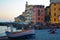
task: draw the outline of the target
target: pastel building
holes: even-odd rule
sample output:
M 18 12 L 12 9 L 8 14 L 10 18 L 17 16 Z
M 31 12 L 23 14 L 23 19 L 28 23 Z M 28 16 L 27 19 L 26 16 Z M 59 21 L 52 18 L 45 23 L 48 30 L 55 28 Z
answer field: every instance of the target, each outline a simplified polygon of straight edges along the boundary
M 33 17 L 33 22 L 36 23 L 40 23 L 38 22 L 43 23 L 44 23 L 45 11 L 45 9 L 43 5 L 34 5 L 33 8 L 33 15 L 32 13 Z
M 60 3 L 52 3 L 51 6 L 51 23 L 60 23 Z
M 32 17 L 33 9 L 33 5 L 28 5 L 28 2 L 26 2 L 26 4 L 25 8 L 26 6 L 25 11 L 25 16 L 26 14 L 25 18 L 28 19 L 24 22 L 31 22 L 32 21 Z
M 60 23 L 60 0 L 50 0 L 51 5 L 50 3 L 51 13 L 51 23 Z

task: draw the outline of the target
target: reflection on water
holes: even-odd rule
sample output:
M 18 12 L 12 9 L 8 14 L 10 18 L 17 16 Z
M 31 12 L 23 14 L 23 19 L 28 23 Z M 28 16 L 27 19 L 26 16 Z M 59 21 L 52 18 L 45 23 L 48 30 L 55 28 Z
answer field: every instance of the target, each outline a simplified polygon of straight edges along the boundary
M 6 36 L 5 32 L 7 28 L 7 26 L 0 26 L 0 36 Z
M 19 40 L 60 40 L 60 29 L 56 29 L 56 33 L 54 34 L 50 34 L 49 29 L 46 29 L 42 30 L 35 30 L 35 34 L 34 37 L 29 37 L 29 39 L 24 38 L 26 39 L 18 39 Z M 13 38 L 13 40 L 14 40 L 14 39 Z M 16 40 L 17 40 L 17 39 L 16 39 Z
M 33 35 L 34 36 L 30 36 L 22 38 L 10 39 L 11 40 L 35 40 L 35 36 Z

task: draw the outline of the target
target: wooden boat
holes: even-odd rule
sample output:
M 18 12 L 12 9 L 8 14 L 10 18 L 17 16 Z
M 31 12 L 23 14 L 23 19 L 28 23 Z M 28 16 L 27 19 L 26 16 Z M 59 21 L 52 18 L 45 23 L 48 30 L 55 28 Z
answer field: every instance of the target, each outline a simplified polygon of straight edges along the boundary
M 28 30 L 24 30 L 17 32 L 13 32 L 11 28 L 11 32 L 7 31 L 5 32 L 8 38 L 22 38 L 23 36 L 23 38 L 30 35 L 34 35 L 35 34 L 33 29 Z

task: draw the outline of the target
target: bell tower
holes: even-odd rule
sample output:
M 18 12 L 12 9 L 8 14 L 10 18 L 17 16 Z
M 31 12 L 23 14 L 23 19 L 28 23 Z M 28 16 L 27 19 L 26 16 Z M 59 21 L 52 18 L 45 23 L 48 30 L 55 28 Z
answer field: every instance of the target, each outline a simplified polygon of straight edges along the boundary
M 28 6 L 28 2 L 26 0 L 26 8 Z

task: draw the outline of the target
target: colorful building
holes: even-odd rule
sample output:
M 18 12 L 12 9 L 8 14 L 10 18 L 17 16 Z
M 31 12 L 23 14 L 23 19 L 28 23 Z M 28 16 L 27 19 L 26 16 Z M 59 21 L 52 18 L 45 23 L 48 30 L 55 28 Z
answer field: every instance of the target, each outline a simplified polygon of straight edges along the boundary
M 25 18 L 26 15 L 24 11 L 22 14 Z
M 51 5 L 51 23 L 60 23 L 60 3 L 51 3 L 50 7 Z
M 25 22 L 26 18 L 22 15 L 18 15 L 20 16 L 15 17 L 15 22 Z
M 32 21 L 32 17 L 33 9 L 33 5 L 28 5 L 28 2 L 26 2 L 26 4 L 25 8 L 26 6 L 25 11 L 25 16 L 26 14 L 25 18 L 28 19 L 24 22 L 31 22 Z
M 43 5 L 34 5 L 33 8 L 33 22 L 36 23 L 40 23 L 38 22 L 43 23 L 44 23 L 45 11 L 45 9 Z
M 51 14 L 50 6 L 47 6 L 45 9 L 45 22 L 49 23 L 50 22 L 50 18 Z

